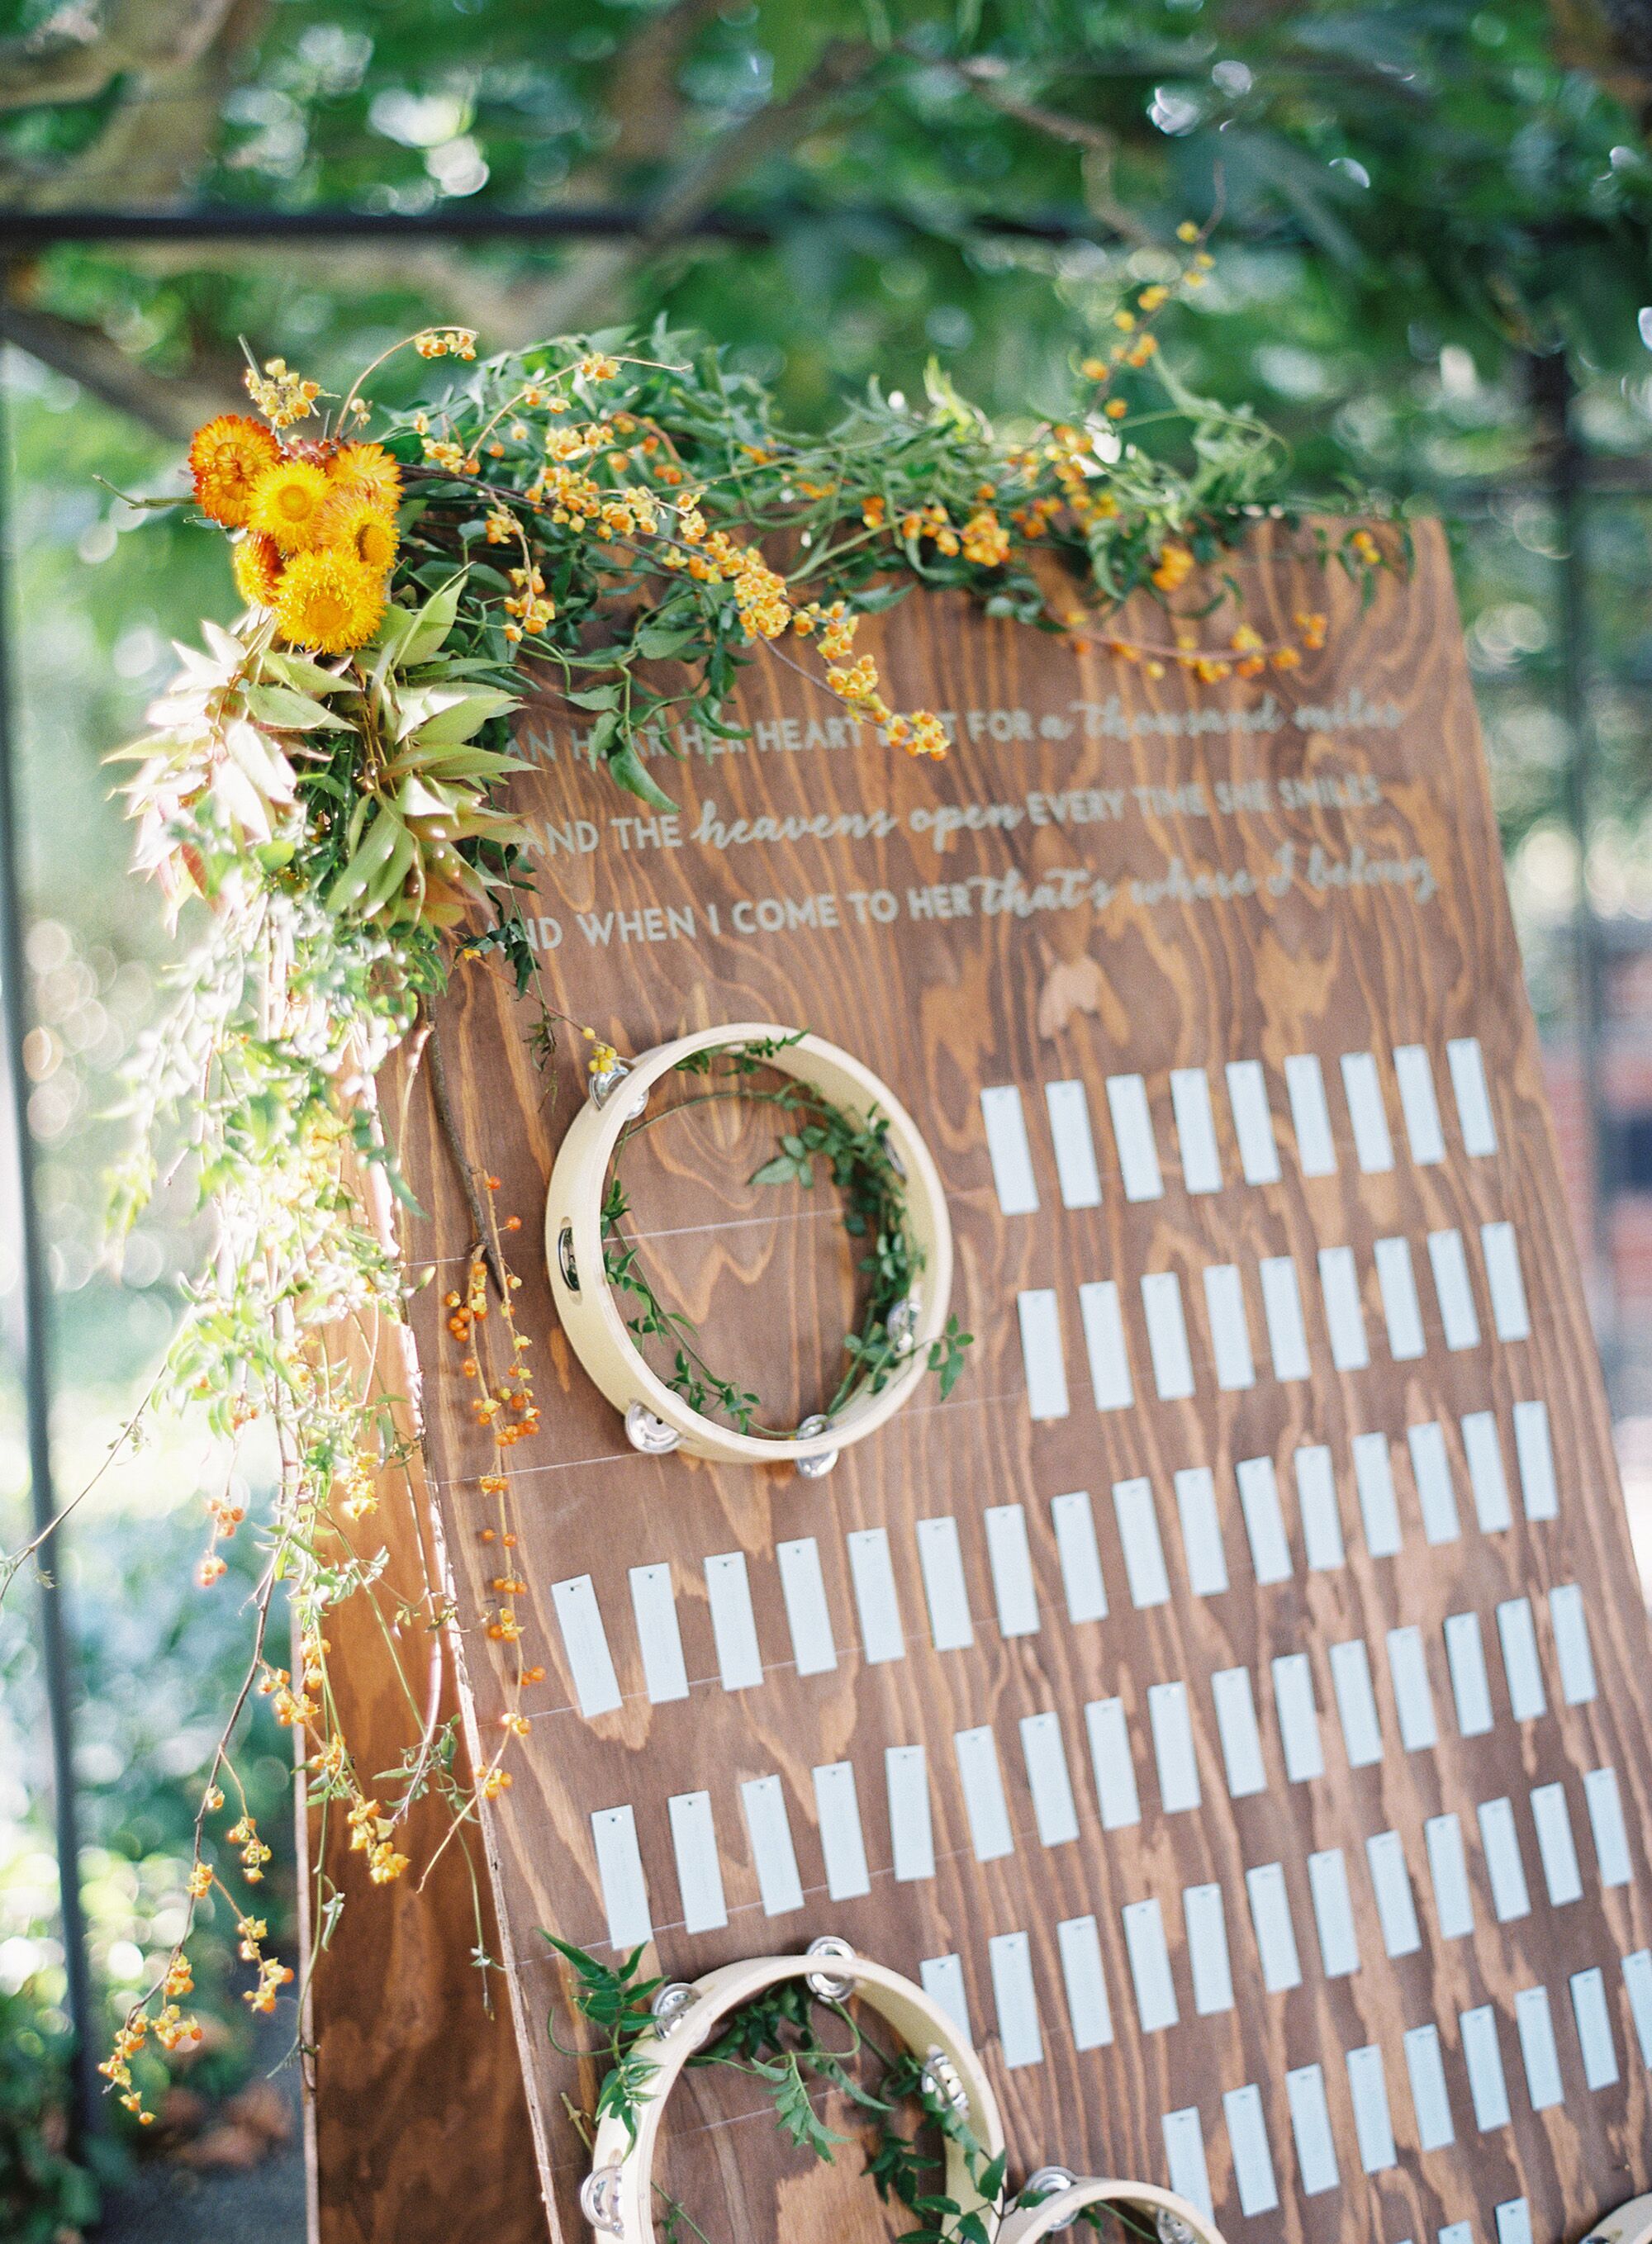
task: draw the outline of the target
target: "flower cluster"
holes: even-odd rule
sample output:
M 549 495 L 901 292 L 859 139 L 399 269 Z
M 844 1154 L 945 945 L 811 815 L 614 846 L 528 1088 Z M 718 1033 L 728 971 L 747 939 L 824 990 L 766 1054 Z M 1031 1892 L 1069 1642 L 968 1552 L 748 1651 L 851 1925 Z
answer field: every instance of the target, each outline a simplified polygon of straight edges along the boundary
M 1081 361 L 1073 414 L 1002 440 L 937 376 L 928 414 L 875 396 L 819 439 L 782 432 L 760 389 L 724 369 L 709 377 L 678 337 L 657 329 L 647 354 L 572 341 L 479 364 L 464 382 L 368 432 L 364 375 L 312 439 L 288 431 L 315 409 L 316 389 L 277 361 L 248 381 L 269 424 L 227 416 L 200 430 L 191 453 L 197 497 L 210 517 L 234 530 L 239 586 L 288 645 L 334 654 L 369 645 L 397 598 L 443 569 L 464 572 L 456 657 L 511 669 L 531 655 L 545 686 L 595 713 L 591 750 L 621 784 L 660 808 L 671 804 L 650 764 L 672 749 L 663 715 L 685 700 L 647 668 L 666 656 L 700 672 L 696 692 L 715 731 L 732 724 L 725 703 L 746 648 L 792 636 L 811 641 L 821 667 L 804 671 L 878 740 L 920 756 L 945 753 L 945 730 L 935 712 L 892 708 L 871 654 L 853 645 L 857 625 L 905 581 L 957 586 L 1024 620 L 1201 685 L 1294 666 L 1312 642 L 1301 634 L 1253 644 L 1233 580 L 1205 573 L 1261 515 L 1282 513 L 1283 450 L 1252 413 L 1189 397 L 1165 368 L 1160 323 L 1215 270 L 1203 231 L 1186 226 L 1160 276 L 1131 285 L 1113 308 L 1111 341 Z M 1337 558 L 1357 572 L 1398 565 L 1404 555 L 1362 531 L 1347 534 Z M 477 359 L 474 335 L 436 327 L 410 339 L 422 359 Z M 1137 590 L 1167 611 L 1164 632 L 1121 631 L 1108 618 Z M 1031 565 L 1040 551 L 1067 563 L 1085 593 L 1060 597 L 1060 573 Z M 1170 423 L 1186 429 L 1188 469 L 1168 449 Z
M 245 416 L 226 415 L 209 422 L 195 433 L 188 455 L 196 503 L 209 518 L 238 532 L 234 558 L 236 585 L 250 607 L 274 611 L 281 637 L 291 645 L 328 655 L 349 652 L 371 638 L 383 615 L 389 579 L 399 543 L 395 515 L 401 494 L 401 470 L 380 444 L 351 441 L 282 445 L 268 428 Z
M 174 2005 L 168 2004 L 152 2014 L 142 2009 L 134 2010 L 116 2031 L 108 2056 L 99 2062 L 98 2070 L 118 2093 L 118 2101 L 144 2126 L 153 2125 L 154 2116 L 134 2084 L 132 2062 L 143 2050 L 152 2031 L 158 2043 L 168 2051 L 201 2037 L 198 2022 L 180 2017 Z

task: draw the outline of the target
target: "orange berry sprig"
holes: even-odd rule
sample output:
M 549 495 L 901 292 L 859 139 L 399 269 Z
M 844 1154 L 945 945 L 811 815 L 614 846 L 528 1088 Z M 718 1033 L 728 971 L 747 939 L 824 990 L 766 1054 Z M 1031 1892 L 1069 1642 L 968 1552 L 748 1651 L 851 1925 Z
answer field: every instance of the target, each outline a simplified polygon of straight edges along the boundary
M 1205 287 L 1215 262 L 1204 246 L 1209 230 L 1184 220 L 1176 229 L 1178 241 L 1191 253 L 1173 281 L 1149 283 L 1133 292 L 1133 301 L 1114 309 L 1113 323 L 1120 335 L 1105 355 L 1088 356 L 1081 362 L 1081 374 L 1099 389 L 1105 389 L 1121 368 L 1145 369 L 1160 348 L 1153 327 L 1162 311 L 1180 296 Z M 1116 422 L 1127 417 L 1129 409 L 1127 400 L 1114 395 L 1107 399 L 1101 409 L 1106 418 Z
M 448 1332 L 461 1349 L 460 1375 L 477 1384 L 471 1410 L 477 1423 L 490 1430 L 498 1454 L 491 1469 L 479 1477 L 479 1490 L 492 1509 L 493 1521 L 478 1530 L 478 1539 L 497 1560 L 485 1592 L 491 1612 L 485 1630 L 491 1642 L 511 1649 L 499 1744 L 474 1775 L 477 1796 L 492 1801 L 511 1788 L 511 1775 L 502 1761 L 511 1742 L 530 1734 L 519 1701 L 523 1687 L 544 1680 L 545 1669 L 525 1657 L 523 1624 L 515 1600 L 529 1588 L 513 1556 L 518 1545 L 509 1465 L 511 1451 L 541 1430 L 528 1355 L 531 1343 L 516 1325 L 513 1299 L 522 1282 L 504 1261 L 504 1237 L 521 1228 L 521 1218 L 497 1216 L 498 1177 L 487 1175 L 486 1214 L 492 1266 L 501 1274 L 497 1340 L 490 1320 L 489 1258 L 479 1241 L 466 1270 L 464 1287 L 444 1295 Z M 592 1068 L 610 1051 L 586 1030 L 593 1047 Z M 501 1369 L 493 1359 L 501 1347 L 507 1360 Z
M 445 477 L 477 482 L 484 502 L 484 542 L 522 544 L 523 565 L 511 570 L 503 636 L 513 645 L 541 636 L 558 613 L 529 550 L 518 508 L 592 541 L 633 546 L 640 538 L 651 539 L 650 558 L 662 569 L 708 586 L 728 585 L 746 641 L 776 640 L 790 630 L 807 639 L 823 625 L 819 603 L 793 601 L 785 580 L 756 547 L 708 524 L 691 487 L 666 500 L 633 475 L 637 463 L 615 437 L 640 436 L 639 450 L 658 442 L 635 416 L 606 415 L 583 422 L 546 425 L 543 462 L 522 491 L 491 482 L 483 473 L 484 456 L 504 456 L 508 447 L 494 433 L 504 427 L 516 445 L 533 442 L 525 413 L 565 411 L 568 401 L 549 386 L 572 375 L 589 383 L 610 380 L 624 365 L 654 363 L 592 353 L 545 382 L 525 384 L 493 413 L 479 432 L 460 443 L 449 424 L 422 412 L 413 421 L 429 468 Z M 880 695 L 876 666 L 864 655 L 852 670 L 828 671 L 823 683 L 888 741 L 914 755 L 944 756 L 945 730 L 935 713 L 919 710 L 898 717 Z M 965 526 L 969 557 L 992 564 L 1008 557 L 1008 533 L 987 511 Z M 838 600 L 825 624 L 818 651 L 828 659 L 848 652 L 856 620 Z M 658 480 L 682 483 L 680 468 L 667 461 Z M 604 483 L 598 473 L 625 478 Z
M 1174 666 L 1196 678 L 1202 683 L 1219 682 L 1230 677 L 1250 679 L 1269 669 L 1282 673 L 1299 667 L 1303 652 L 1318 652 L 1325 644 L 1329 619 L 1324 614 L 1297 611 L 1293 617 L 1298 638 L 1267 643 L 1251 625 L 1237 625 L 1223 649 L 1202 647 L 1197 632 L 1189 625 L 1176 625 L 1174 645 L 1162 645 L 1115 633 L 1089 634 L 1083 628 L 1090 618 L 1077 610 L 1066 616 L 1069 646 L 1076 652 L 1098 644 L 1121 661 L 1142 664 L 1146 676 L 1157 680 Z

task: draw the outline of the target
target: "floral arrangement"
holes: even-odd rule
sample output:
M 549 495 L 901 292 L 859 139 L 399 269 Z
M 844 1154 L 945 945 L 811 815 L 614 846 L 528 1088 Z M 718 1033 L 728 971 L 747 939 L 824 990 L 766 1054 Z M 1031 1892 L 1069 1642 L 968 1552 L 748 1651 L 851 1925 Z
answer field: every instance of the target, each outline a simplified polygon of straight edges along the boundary
M 443 375 L 416 408 L 387 410 L 369 392 L 379 360 L 336 402 L 278 359 L 247 369 L 251 413 L 208 421 L 188 451 L 193 505 L 227 537 L 242 614 L 190 650 L 132 754 L 138 864 L 162 882 L 174 912 L 193 897 L 207 905 L 136 1077 L 117 1223 L 135 1218 L 173 1159 L 190 1162 L 213 1231 L 148 1409 L 199 1409 L 226 1446 L 199 1578 L 207 1589 L 226 1571 L 218 1544 L 245 1530 L 262 1545 L 247 1670 L 201 1794 L 191 1904 L 230 1909 L 259 2011 L 294 1975 L 269 1952 L 256 1894 L 269 1853 L 235 1775 L 237 1720 L 255 1691 L 304 1737 L 308 1801 L 321 1818 L 313 1923 L 329 1940 L 347 1909 L 327 1844 L 339 1822 L 378 1886 L 410 1874 L 410 1811 L 439 1799 L 448 1844 L 469 1845 L 481 1801 L 509 1786 L 524 1685 L 541 1678 L 514 1606 L 511 1451 L 540 1426 L 505 1248 L 520 1219 L 499 1214 L 481 1152 L 458 1142 L 430 1006 L 457 972 L 504 972 L 525 1002 L 525 1035 L 548 1067 L 562 1019 L 545 998 L 518 905 L 528 875 L 511 808 L 511 713 L 525 693 L 559 697 L 591 719 L 586 753 L 625 789 L 667 803 L 667 716 L 686 707 L 712 733 L 738 729 L 730 695 L 755 645 L 766 642 L 894 748 L 935 757 L 947 743 L 934 712 L 890 708 L 857 624 L 918 586 L 961 589 L 992 612 L 1204 684 L 1289 666 L 1324 637 L 1324 616 L 1303 612 L 1290 641 L 1263 643 L 1215 565 L 1265 514 L 1290 513 L 1284 450 L 1252 413 L 1191 398 L 1165 366 L 1155 328 L 1178 294 L 1202 286 L 1209 255 L 1193 233 L 1175 281 L 1133 290 L 1107 354 L 1077 367 L 1072 416 L 1001 434 L 934 373 L 921 407 L 874 390 L 823 436 L 785 429 L 767 390 L 674 333 L 564 339 L 484 362 L 467 330 L 437 327 L 409 340 Z M 421 1711 L 436 1695 L 413 1680 L 404 1758 L 388 1775 L 357 1766 L 331 1669 L 327 1616 L 352 1598 L 376 1613 L 387 1646 L 443 1641 L 436 1591 L 411 1614 L 388 1592 L 376 1512 L 412 1500 L 410 1443 L 377 1332 L 400 1321 L 413 1279 L 396 1243 L 394 1203 L 412 1196 L 374 1088 L 377 1069 L 397 1049 L 426 1071 L 474 1220 L 469 1275 L 446 1299 L 448 1326 L 498 1457 L 482 1485 L 500 1559 L 488 1633 L 515 1659 L 499 1739 L 477 1767 Z M 144 2065 L 194 2038 L 186 1929 L 159 1982 L 130 2014 L 104 2069 L 124 2104 L 146 2122 Z M 809 1112 L 782 1144 L 794 1171 L 821 1153 L 856 1206 L 877 1180 L 826 1113 Z M 1404 564 L 1402 543 L 1356 529 L 1321 556 L 1357 576 Z M 239 1450 L 254 1441 L 273 1461 L 274 1497 L 254 1524 L 234 1498 Z M 1122 635 L 1119 604 L 1145 587 L 1165 619 L 1154 639 Z M 290 1599 L 299 1649 L 290 1673 L 267 1641 L 277 1596 Z M 586 1028 L 592 1072 L 614 1057 Z

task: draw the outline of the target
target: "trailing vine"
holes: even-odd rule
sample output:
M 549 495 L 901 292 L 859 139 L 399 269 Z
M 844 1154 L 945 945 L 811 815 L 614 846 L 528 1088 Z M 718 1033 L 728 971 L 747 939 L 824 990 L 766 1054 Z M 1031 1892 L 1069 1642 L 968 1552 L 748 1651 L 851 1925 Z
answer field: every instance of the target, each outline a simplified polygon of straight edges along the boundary
M 197 1910 L 227 1909 L 249 1971 L 247 2001 L 267 2012 L 294 1973 L 269 1951 L 258 1892 L 270 1854 L 236 1777 L 237 1723 L 254 1693 L 301 1736 L 307 1796 L 318 1815 L 312 1963 L 351 1906 L 328 1842 L 342 1828 L 371 1889 L 414 1871 L 409 1817 L 421 1801 L 438 1803 L 443 1829 L 414 1872 L 423 1877 L 510 1784 L 525 1686 L 543 1677 L 518 1611 L 511 1454 L 541 1423 L 506 1249 L 519 1217 L 498 1212 L 492 1178 L 453 1127 L 430 1009 L 457 974 L 498 973 L 529 1000 L 524 1037 L 549 1066 L 557 1028 L 518 907 L 531 870 L 509 801 L 514 710 L 526 695 L 556 697 L 587 722 L 579 752 L 624 788 L 663 803 L 674 759 L 740 730 L 731 696 L 760 643 L 812 679 L 861 742 L 938 756 L 948 744 L 939 715 L 890 708 L 856 626 L 918 586 L 965 592 L 989 612 L 1203 685 L 1290 667 L 1324 639 L 1324 616 L 1303 610 L 1289 637 L 1264 643 L 1222 564 L 1266 514 L 1297 519 L 1285 450 L 1254 414 L 1188 395 L 1159 346 L 1161 320 L 1209 267 L 1202 236 L 1185 228 L 1175 268 L 1121 301 L 1114 348 L 1075 368 L 1068 416 L 997 430 L 937 373 L 915 406 L 875 387 L 822 435 L 787 428 L 765 388 L 677 332 L 564 338 L 485 361 L 466 329 L 427 328 L 408 344 L 439 370 L 420 403 L 389 409 L 369 394 L 377 360 L 338 401 L 279 360 L 247 368 L 251 414 L 220 415 L 195 434 L 186 504 L 225 534 L 242 610 L 230 626 L 206 623 L 132 752 L 136 858 L 192 929 L 131 1086 L 132 1152 L 117 1190 L 116 1238 L 180 1169 L 212 1222 L 164 1367 L 122 1442 L 138 1442 L 156 1409 L 200 1409 L 220 1445 L 198 1579 L 209 1591 L 227 1572 L 218 1545 L 244 1530 L 261 1546 L 245 1670 L 202 1790 L 188 1883 L 191 1919 L 104 2064 L 112 2088 L 141 2121 L 166 2072 L 153 2058 L 198 2039 L 187 1943 Z M 429 1182 L 405 1177 L 374 1079 L 392 1053 L 428 1071 L 476 1234 L 446 1320 L 497 1455 L 479 1486 L 498 1560 L 484 1625 L 502 1660 L 502 1730 L 471 1765 L 435 1713 L 450 1611 L 439 1583 L 392 1592 L 380 1514 L 416 1505 L 398 1335 L 412 1285 L 395 1213 Z M 888 1377 L 899 1347 L 890 1315 L 918 1274 L 876 1132 L 816 1098 L 718 1081 L 715 1093 L 770 1097 L 787 1128 L 760 1181 L 833 1179 L 867 1248 L 869 1292 L 838 1397 Z M 327 1623 L 346 1600 L 359 1601 L 400 1680 L 407 1739 L 388 1770 L 358 1767 Z M 758 1399 L 706 1372 L 694 1342 L 640 1285 L 611 1200 L 610 1275 L 639 1301 L 638 1327 L 680 1352 L 680 1389 L 748 1423 Z M 1364 580 L 1405 563 L 1400 531 L 1316 532 L 1322 561 Z M 274 1457 L 273 1494 L 250 1521 L 240 1490 L 249 1442 Z M 1125 635 L 1117 610 L 1133 591 L 1156 601 L 1162 623 Z M 298 1648 L 289 1671 L 270 1639 L 277 1599 L 290 1600 Z M 946 1392 L 968 1340 L 954 1324 L 931 1362 Z M 35 1544 L 0 1558 L 3 1593 Z M 613 1058 L 586 1030 L 593 1073 Z
M 753 1088 L 751 1082 L 780 1049 L 801 1040 L 802 1031 L 787 1038 L 704 1050 L 678 1061 L 671 1071 L 707 1084 L 699 1095 L 630 1124 L 620 1139 L 599 1212 L 607 1284 L 638 1305 L 626 1327 L 640 1343 L 654 1340 L 673 1351 L 665 1382 L 695 1412 L 719 1411 L 741 1431 L 790 1439 L 793 1432 L 758 1423 L 761 1398 L 714 1371 L 706 1361 L 694 1321 L 662 1304 L 623 1225 L 630 1208 L 618 1163 L 623 1150 L 650 1127 L 701 1105 L 736 1099 L 771 1107 L 792 1125 L 780 1134 L 777 1152 L 748 1180 L 755 1185 L 815 1186 L 817 1160 L 842 1197 L 843 1231 L 868 1248 L 857 1267 L 869 1281 L 858 1326 L 844 1336 L 845 1369 L 822 1415 L 831 1419 L 859 1392 L 879 1393 L 911 1355 L 924 1260 L 908 1217 L 906 1187 L 877 1115 L 856 1118 L 804 1079 L 783 1076 L 773 1088 Z M 927 1369 L 937 1375 L 942 1401 L 951 1394 L 972 1339 L 953 1315 L 928 1350 Z

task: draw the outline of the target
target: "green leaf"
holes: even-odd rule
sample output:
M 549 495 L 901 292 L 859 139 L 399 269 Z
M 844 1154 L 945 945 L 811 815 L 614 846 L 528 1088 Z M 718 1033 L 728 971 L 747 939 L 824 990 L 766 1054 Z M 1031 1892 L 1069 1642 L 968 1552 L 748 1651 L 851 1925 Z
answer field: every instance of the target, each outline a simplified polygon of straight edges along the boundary
M 417 741 L 404 744 L 387 770 L 390 774 L 415 769 L 447 781 L 477 780 L 490 784 L 511 773 L 530 767 L 525 759 L 479 747 L 430 747 L 422 736 Z
M 457 814 L 458 804 L 450 793 L 443 793 L 429 781 L 413 773 L 404 779 L 396 795 L 396 808 L 403 819 L 423 818 L 451 818 Z
M 606 757 L 607 767 L 618 783 L 654 808 L 669 812 L 677 810 L 679 806 L 652 778 L 644 767 L 633 741 L 627 740 L 620 749 Z
M 451 577 L 417 612 L 403 642 L 398 659 L 400 667 L 410 668 L 431 659 L 443 645 L 457 618 L 459 601 L 468 572 L 462 571 Z
M 796 1181 L 812 1182 L 812 1171 L 806 1160 L 801 1162 L 782 1152 L 775 1156 L 754 1173 L 748 1181 L 755 1185 L 782 1184 Z
M 518 698 L 492 687 L 431 685 L 410 689 L 402 694 L 398 740 L 413 738 L 423 747 L 459 746 L 469 740 L 484 724 L 521 706 Z
M 302 732 L 321 729 L 355 730 L 348 720 L 310 696 L 281 685 L 250 684 L 244 689 L 244 699 L 251 714 L 274 729 Z
M 374 655 L 373 676 L 381 680 L 403 656 L 417 619 L 415 614 L 403 605 L 393 600 L 386 608 L 378 629 L 367 651 Z
M 665 659 L 677 655 L 703 634 L 692 626 L 680 628 L 658 625 L 646 625 L 636 633 L 633 645 L 639 657 L 647 660 Z
M 399 818 L 388 809 L 381 808 L 364 839 L 335 882 L 327 897 L 328 909 L 336 915 L 358 899 L 390 856 L 396 845 L 398 835 L 407 832 Z
M 389 856 L 367 885 L 360 902 L 363 917 L 370 917 L 388 904 L 400 892 L 417 857 L 417 843 L 412 832 L 397 819 L 393 821 L 397 828 Z M 385 821 L 391 821 L 393 814 L 387 810 L 381 815 Z
M 349 686 L 352 681 L 308 658 L 288 650 L 270 649 L 261 658 L 261 671 L 281 683 L 301 692 L 323 695 Z

